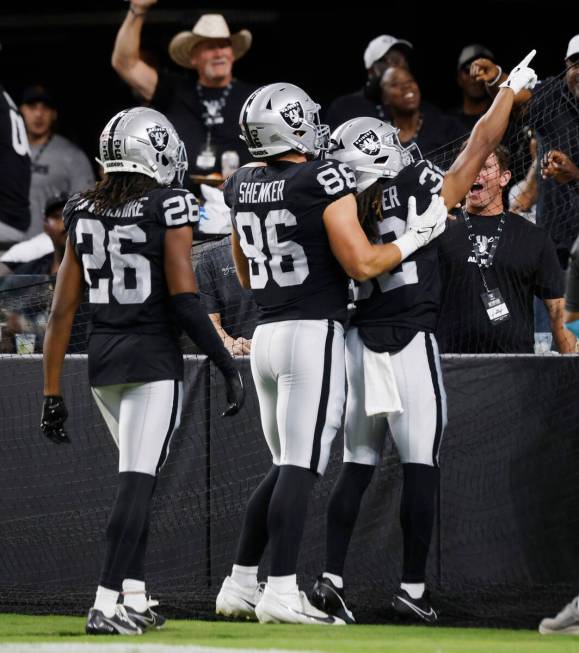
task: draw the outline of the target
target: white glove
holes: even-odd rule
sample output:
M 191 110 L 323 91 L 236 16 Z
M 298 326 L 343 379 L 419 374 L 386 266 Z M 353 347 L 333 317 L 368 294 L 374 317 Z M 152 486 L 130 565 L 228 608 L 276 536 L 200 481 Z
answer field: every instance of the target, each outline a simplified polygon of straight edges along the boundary
M 534 70 L 527 66 L 536 54 L 536 50 L 533 49 L 510 73 L 507 79 L 499 86 L 502 88 L 510 88 L 516 96 L 522 89 L 532 89 L 537 82 L 537 76 Z
M 408 210 L 405 233 L 393 242 L 400 250 L 402 255 L 401 260 L 404 260 L 418 249 L 426 245 L 444 232 L 448 213 L 443 198 L 438 195 L 433 195 L 430 204 L 424 213 L 420 214 L 416 214 L 416 202 L 415 197 L 411 196 L 408 201 Z

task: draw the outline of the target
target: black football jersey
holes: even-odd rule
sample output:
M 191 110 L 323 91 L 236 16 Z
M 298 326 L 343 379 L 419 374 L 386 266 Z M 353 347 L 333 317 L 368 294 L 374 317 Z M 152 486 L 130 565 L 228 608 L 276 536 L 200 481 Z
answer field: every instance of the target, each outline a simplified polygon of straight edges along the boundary
M 26 231 L 30 225 L 29 194 L 31 175 L 29 148 L 24 121 L 15 104 L 6 91 L 0 85 L 0 221 L 19 231 Z
M 72 245 L 83 268 L 91 317 L 91 332 L 89 344 L 89 378 L 93 386 L 117 383 L 145 382 L 182 377 L 182 356 L 178 344 L 178 330 L 172 319 L 168 303 L 169 297 L 164 271 L 164 237 L 167 229 L 182 227 L 198 220 L 198 205 L 194 196 L 185 189 L 158 188 L 138 199 L 130 201 L 107 213 L 95 213 L 92 201 L 76 196 L 69 201 L 64 210 L 65 225 Z
M 234 226 L 239 236 L 241 246 L 249 262 L 251 286 L 255 300 L 262 311 L 260 323 L 297 319 L 328 319 L 345 320 L 348 300 L 347 276 L 333 255 L 322 219 L 325 208 L 334 201 L 355 191 L 355 177 L 348 165 L 329 160 L 301 163 L 279 161 L 266 166 L 240 168 L 228 181 L 225 187 L 225 202 L 231 207 Z
M 406 346 L 418 331 L 432 332 L 436 329 L 440 305 L 441 286 L 438 257 L 438 245 L 435 241 L 418 250 L 390 272 L 358 285 L 356 293 L 356 310 L 353 320 L 365 345 L 375 351 L 397 351 Z M 423 213 L 430 203 L 432 194 L 440 193 L 443 182 L 443 172 L 428 160 L 421 160 L 405 168 L 393 179 L 384 182 L 382 211 L 383 219 L 378 225 L 381 242 L 386 243 L 393 241 L 405 232 L 409 196 L 415 196 L 417 213 Z

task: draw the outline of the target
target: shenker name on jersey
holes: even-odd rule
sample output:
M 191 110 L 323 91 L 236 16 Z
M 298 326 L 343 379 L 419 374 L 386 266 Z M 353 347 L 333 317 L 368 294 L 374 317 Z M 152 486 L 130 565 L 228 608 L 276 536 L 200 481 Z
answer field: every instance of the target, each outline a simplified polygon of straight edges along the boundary
M 238 201 L 243 204 L 252 203 L 278 202 L 284 200 L 283 192 L 285 184 L 285 179 L 271 182 L 241 182 L 239 185 L 239 192 Z

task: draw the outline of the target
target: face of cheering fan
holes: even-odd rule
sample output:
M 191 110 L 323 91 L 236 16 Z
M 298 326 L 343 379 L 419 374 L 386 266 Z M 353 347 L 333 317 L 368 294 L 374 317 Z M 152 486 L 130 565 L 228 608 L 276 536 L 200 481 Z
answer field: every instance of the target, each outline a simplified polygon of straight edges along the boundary
M 385 71 L 381 81 L 382 99 L 383 104 L 402 113 L 413 113 L 418 110 L 421 100 L 421 94 L 417 83 L 415 79 L 408 69 L 400 67 L 392 67 Z
M 234 57 L 230 39 L 207 39 L 199 43 L 193 48 L 191 60 L 193 65 L 197 70 L 199 75 L 199 79 L 202 85 L 212 86 L 219 85 L 227 85 L 231 80 Z
M 503 209 L 502 194 L 503 190 L 510 180 L 511 174 L 508 170 L 501 171 L 498 159 L 496 154 L 492 153 L 486 160 L 466 197 L 466 207 L 468 212 L 478 214 L 483 213 L 489 215 L 493 215 L 501 213 Z

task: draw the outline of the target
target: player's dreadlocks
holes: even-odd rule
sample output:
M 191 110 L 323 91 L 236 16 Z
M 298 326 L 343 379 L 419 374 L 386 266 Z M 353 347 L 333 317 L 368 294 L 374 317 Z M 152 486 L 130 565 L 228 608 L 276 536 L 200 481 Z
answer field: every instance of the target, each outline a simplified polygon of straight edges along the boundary
M 155 179 L 139 173 L 127 172 L 116 172 L 105 175 L 105 178 L 97 183 L 94 189 L 89 190 L 82 193 L 80 197 L 93 201 L 95 212 L 102 213 L 112 210 L 121 205 L 129 201 L 137 199 L 147 194 L 151 189 L 159 187 L 158 183 Z
M 383 187 L 380 182 L 374 183 L 356 197 L 359 218 L 363 229 L 366 235 L 370 241 L 375 241 L 379 238 L 378 223 L 383 219 L 382 210 L 382 201 Z

